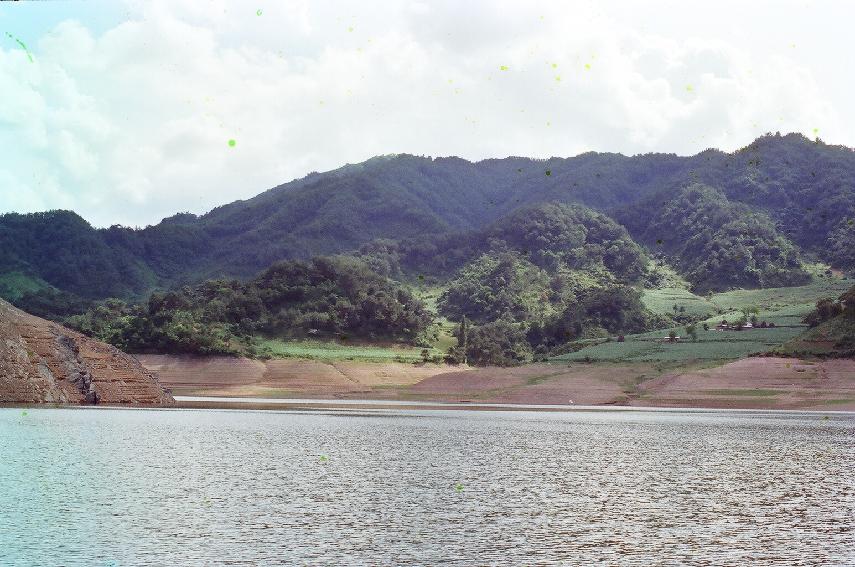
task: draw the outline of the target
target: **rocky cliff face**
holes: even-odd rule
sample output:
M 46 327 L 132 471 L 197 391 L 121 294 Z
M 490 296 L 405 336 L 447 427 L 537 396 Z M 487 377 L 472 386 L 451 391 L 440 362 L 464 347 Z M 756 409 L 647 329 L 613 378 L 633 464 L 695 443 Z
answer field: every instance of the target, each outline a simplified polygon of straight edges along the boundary
M 93 340 L 59 325 L 27 314 L 0 299 L 0 403 L 154 404 L 167 405 L 174 403 L 173 399 L 158 383 L 155 375 L 146 369 L 134 358 L 109 345 Z

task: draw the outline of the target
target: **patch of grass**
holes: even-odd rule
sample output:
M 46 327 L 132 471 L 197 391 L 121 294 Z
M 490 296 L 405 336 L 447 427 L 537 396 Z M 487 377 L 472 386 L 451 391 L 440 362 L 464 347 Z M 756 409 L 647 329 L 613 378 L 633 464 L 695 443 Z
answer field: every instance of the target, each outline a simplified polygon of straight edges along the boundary
M 257 342 L 257 346 L 268 350 L 274 358 L 300 358 L 316 360 L 355 360 L 369 362 L 417 362 L 422 360 L 421 348 L 398 345 L 387 346 L 348 344 L 330 341 L 312 341 L 269 339 L 262 339 Z M 436 350 L 431 350 L 431 356 L 439 354 Z
M 855 351 L 855 318 L 844 314 L 824 322 L 821 324 L 794 338 L 784 345 L 783 352 L 797 356 L 811 355 L 820 356 L 851 356 Z
M 642 301 L 649 310 L 655 313 L 670 316 L 677 314 L 686 314 L 695 318 L 700 317 L 708 317 L 716 313 L 718 308 L 715 304 L 700 296 L 696 295 L 685 289 L 671 287 L 652 290 L 643 290 Z M 678 307 L 678 311 L 673 310 L 674 304 Z M 680 312 L 681 307 L 684 311 Z
M 779 395 L 785 393 L 783 391 L 767 389 L 713 389 L 709 390 L 704 390 L 703 393 L 715 395 L 728 396 L 736 396 L 743 397 L 747 396 L 756 397 L 765 397 Z
M 644 291 L 643 300 L 648 309 L 660 314 L 674 316 L 673 305 L 685 307 L 685 313 L 695 316 L 713 315 L 697 324 L 698 342 L 684 341 L 671 343 L 664 340 L 672 328 L 678 336 L 685 336 L 685 327 L 679 326 L 647 333 L 626 336 L 625 342 L 604 342 L 587 346 L 575 352 L 555 357 L 558 361 L 602 361 L 625 362 L 656 361 L 717 361 L 732 360 L 755 354 L 781 349 L 784 344 L 805 332 L 808 328 L 802 323 L 803 317 L 813 309 L 816 301 L 826 297 L 837 297 L 855 284 L 855 280 L 839 277 L 817 277 L 812 283 L 799 287 L 752 290 L 738 290 L 714 294 L 705 298 L 695 295 L 683 288 L 678 280 L 670 281 L 674 286 Z M 742 316 L 742 309 L 758 309 L 758 320 L 776 324 L 775 328 L 758 328 L 740 331 L 715 331 L 715 327 L 723 318 L 732 321 Z M 711 330 L 704 331 L 702 325 L 705 321 Z
M 823 401 L 823 404 L 828 405 L 835 405 L 846 404 L 850 403 L 855 402 L 855 398 L 849 398 L 845 399 L 832 399 Z
M 563 374 L 565 370 L 561 370 L 561 371 L 544 374 L 531 377 L 526 380 L 526 385 L 534 385 L 542 383 L 553 377 Z
M 437 315 L 436 319 L 438 339 L 433 343 L 432 347 L 435 352 L 431 354 L 445 354 L 449 348 L 457 344 L 457 340 L 452 333 L 457 325 L 444 317 Z M 437 301 L 444 288 L 439 286 L 434 286 L 421 285 L 410 289 L 415 296 L 422 300 L 427 308 L 432 312 L 437 313 Z

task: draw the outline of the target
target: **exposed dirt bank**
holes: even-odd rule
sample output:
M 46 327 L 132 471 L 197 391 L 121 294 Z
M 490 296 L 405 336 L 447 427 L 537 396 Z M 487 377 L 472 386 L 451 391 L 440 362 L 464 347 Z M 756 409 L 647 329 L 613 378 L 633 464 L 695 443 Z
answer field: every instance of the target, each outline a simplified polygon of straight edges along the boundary
M 668 407 L 855 410 L 855 359 L 812 362 L 780 358 L 750 358 L 712 368 L 664 370 L 652 363 L 626 365 L 606 364 L 536 364 L 515 368 L 471 368 L 426 364 L 338 362 L 333 363 L 292 359 L 261 361 L 217 357 L 209 358 L 152 355 L 139 357 L 144 366 L 159 372 L 162 383 L 178 394 L 235 397 L 413 400 L 448 402 L 464 401 L 490 403 L 605 405 Z
M 162 389 L 153 373 L 145 368 L 134 358 L 106 344 L 96 341 L 56 324 L 27 314 L 0 300 L 0 403 L 51 403 L 130 404 L 169 405 L 175 401 Z

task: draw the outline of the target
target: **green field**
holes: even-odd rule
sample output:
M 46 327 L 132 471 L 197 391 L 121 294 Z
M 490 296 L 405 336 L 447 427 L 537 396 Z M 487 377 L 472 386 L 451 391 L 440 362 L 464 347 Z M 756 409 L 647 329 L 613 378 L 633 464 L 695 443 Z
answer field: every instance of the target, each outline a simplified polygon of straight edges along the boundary
M 421 349 L 416 347 L 395 346 L 351 345 L 338 342 L 269 339 L 260 339 L 255 345 L 266 350 L 275 358 L 301 358 L 317 360 L 352 360 L 370 362 L 414 362 L 422 360 Z M 432 355 L 439 353 L 431 351 Z
M 829 297 L 837 297 L 855 285 L 855 279 L 840 277 L 816 278 L 814 282 L 803 286 L 783 288 L 774 288 L 751 290 L 736 290 L 713 295 L 711 299 L 712 303 L 726 310 L 738 310 L 744 307 L 750 307 L 755 306 L 766 311 L 809 305 L 811 310 L 818 299 Z
M 698 334 L 698 341 L 684 340 L 674 343 L 664 340 L 668 335 L 668 330 L 627 336 L 624 343 L 613 341 L 586 347 L 576 352 L 556 357 L 555 360 L 628 361 L 679 361 L 702 360 L 731 360 L 758 353 L 770 351 L 780 347 L 787 341 L 803 332 L 807 327 L 778 327 L 770 329 L 754 329 L 739 331 L 721 331 L 699 329 Z M 685 335 L 684 328 L 674 328 L 678 335 Z
M 698 342 L 685 339 L 675 343 L 664 340 L 672 328 L 679 337 L 687 334 L 683 325 L 648 333 L 626 336 L 625 342 L 595 343 L 578 351 L 556 357 L 552 360 L 583 360 L 620 362 L 645 361 L 731 360 L 754 354 L 777 350 L 785 343 L 805 332 L 808 328 L 802 322 L 803 317 L 813 309 L 817 300 L 827 297 L 837 297 L 855 284 L 855 280 L 836 277 L 830 278 L 822 277 L 807 285 L 789 288 L 773 288 L 757 290 L 737 290 L 700 297 L 683 288 L 673 287 L 644 291 L 643 300 L 649 310 L 665 315 L 674 315 L 673 304 L 685 307 L 685 312 L 700 320 L 697 326 Z M 761 328 L 738 331 L 717 331 L 713 328 L 722 319 L 734 320 L 742 314 L 741 309 L 757 309 L 758 320 L 774 323 L 776 328 Z M 702 322 L 708 323 L 710 330 L 702 330 Z

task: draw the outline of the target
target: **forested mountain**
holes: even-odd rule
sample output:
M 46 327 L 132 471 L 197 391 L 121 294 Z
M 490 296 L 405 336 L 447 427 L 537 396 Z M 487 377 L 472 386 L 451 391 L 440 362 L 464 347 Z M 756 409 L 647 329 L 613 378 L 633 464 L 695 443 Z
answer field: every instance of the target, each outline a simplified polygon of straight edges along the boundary
M 697 292 L 716 291 L 737 288 L 782 287 L 804 284 L 811 278 L 803 268 L 799 253 L 795 246 L 781 234 L 766 214 L 753 212 L 747 204 L 731 202 L 723 192 L 701 184 L 696 183 L 677 191 L 667 190 L 659 193 L 642 203 L 620 211 L 614 216 L 631 230 L 638 240 L 653 249 L 663 251 L 684 274 Z
M 483 229 L 521 207 L 541 203 L 577 203 L 619 218 L 655 253 L 655 242 L 676 233 L 688 238 L 691 226 L 677 226 L 663 238 L 652 233 L 645 223 L 651 220 L 662 223 L 674 218 L 674 196 L 696 183 L 711 187 L 710 199 L 720 199 L 727 222 L 710 229 L 711 237 L 693 248 L 668 247 L 682 270 L 701 288 L 703 273 L 722 272 L 729 261 L 739 262 L 742 256 L 726 257 L 732 243 L 744 241 L 743 234 L 751 234 L 752 263 L 733 279 L 716 282 L 715 286 L 763 286 L 798 281 L 798 252 L 813 254 L 844 270 L 855 270 L 852 240 L 855 235 L 855 153 L 848 148 L 828 145 L 793 134 L 767 135 L 731 155 L 712 149 L 690 157 L 656 154 L 627 157 L 616 154 L 586 153 L 576 157 L 541 160 L 514 157 L 473 163 L 457 158 L 428 158 L 405 155 L 380 157 L 325 173 L 314 173 L 246 200 L 224 205 L 200 217 L 183 213 L 141 230 L 118 227 L 94 229 L 72 212 L 0 215 L 0 294 L 17 300 L 25 292 L 43 297 L 49 285 L 84 298 L 139 297 L 152 289 L 197 282 L 212 277 L 251 277 L 276 261 L 349 251 L 378 239 L 417 240 L 442 250 L 458 234 Z M 470 258 L 461 249 L 461 258 L 442 258 L 446 275 L 452 273 Z M 696 251 L 711 258 L 697 257 L 699 264 L 687 261 Z M 774 266 L 795 274 L 774 273 Z
M 611 334 L 641 332 L 664 322 L 641 305 L 639 290 L 629 286 L 646 278 L 648 259 L 624 228 L 608 217 L 580 205 L 543 204 L 519 209 L 482 229 L 447 236 L 445 248 L 426 247 L 415 241 L 376 241 L 363 247 L 358 256 L 315 257 L 309 262 L 294 260 L 277 263 L 251 280 L 217 279 L 166 293 L 154 293 L 146 301 L 134 304 L 113 298 L 65 321 L 81 331 L 131 352 L 258 354 L 256 338 L 263 337 L 403 342 L 428 347 L 439 337 L 434 314 L 411 292 L 406 280 L 425 280 L 419 269 L 432 266 L 431 279 L 444 279 L 437 306 L 440 314 L 461 325 L 474 324 L 464 346 L 447 354 L 450 361 L 484 364 L 512 364 L 548 353 L 580 338 L 603 338 Z
M 379 239 L 363 245 L 358 253 L 378 272 L 398 279 L 425 275 L 442 279 L 481 255 L 511 251 L 523 255 L 528 261 L 544 269 L 584 270 L 597 273 L 603 277 L 629 281 L 637 280 L 644 272 L 647 260 L 642 250 L 632 239 L 626 230 L 606 215 L 580 205 L 544 203 L 539 205 L 523 206 L 482 228 L 436 235 L 429 238 Z

